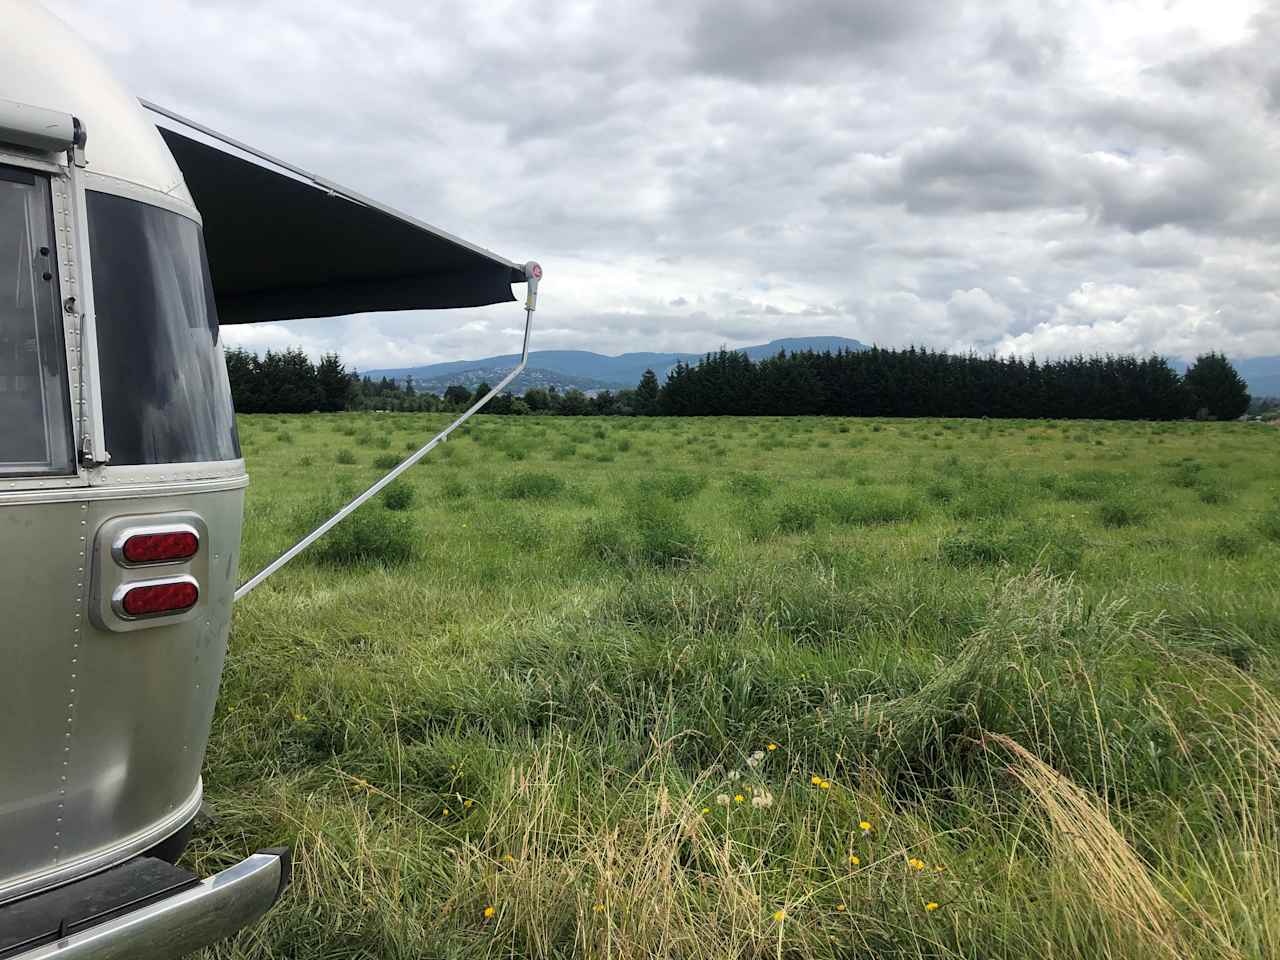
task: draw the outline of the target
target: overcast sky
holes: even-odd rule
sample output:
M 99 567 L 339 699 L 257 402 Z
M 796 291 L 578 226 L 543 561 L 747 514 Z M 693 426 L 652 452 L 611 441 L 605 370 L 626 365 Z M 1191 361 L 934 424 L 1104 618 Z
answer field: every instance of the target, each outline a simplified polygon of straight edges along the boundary
M 539 259 L 546 271 L 535 336 L 537 348 L 698 351 L 797 335 L 838 334 L 876 343 L 1053 355 L 1078 351 L 1157 351 L 1176 357 L 1217 348 L 1239 357 L 1280 353 L 1280 5 L 1246 0 L 1175 0 L 947 3 L 942 0 L 794 0 L 498 3 L 205 0 L 77 0 L 57 8 L 111 61 L 137 93 L 516 260 Z M 521 311 L 515 304 L 470 311 L 390 314 L 227 329 L 227 340 L 253 347 L 300 345 L 313 354 L 333 348 L 362 369 L 483 356 L 515 349 Z

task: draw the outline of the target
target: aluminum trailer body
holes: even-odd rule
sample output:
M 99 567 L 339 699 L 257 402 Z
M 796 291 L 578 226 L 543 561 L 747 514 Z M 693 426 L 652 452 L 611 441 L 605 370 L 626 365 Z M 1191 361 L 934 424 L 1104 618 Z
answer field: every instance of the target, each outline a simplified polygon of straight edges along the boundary
M 0 958 L 173 956 L 227 935 L 265 913 L 288 881 L 288 850 L 266 850 L 203 882 L 173 866 L 202 802 L 201 770 L 218 690 L 236 592 L 246 473 L 236 432 L 218 322 L 249 322 L 371 310 L 478 305 L 513 300 L 510 283 L 526 281 L 526 269 L 280 162 L 143 108 L 72 32 L 49 12 L 24 0 L 0 2 L 0 287 Z M 296 239 L 286 254 L 267 252 L 290 234 Z

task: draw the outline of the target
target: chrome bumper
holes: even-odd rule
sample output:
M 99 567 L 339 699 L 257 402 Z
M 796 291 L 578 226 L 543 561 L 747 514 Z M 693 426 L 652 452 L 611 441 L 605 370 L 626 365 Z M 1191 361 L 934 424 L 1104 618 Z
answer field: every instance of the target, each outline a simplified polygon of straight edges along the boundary
M 245 860 L 185 890 L 67 936 L 11 956 L 6 960 L 170 960 L 227 937 L 259 918 L 273 905 L 290 880 L 290 857 L 287 847 L 257 852 Z

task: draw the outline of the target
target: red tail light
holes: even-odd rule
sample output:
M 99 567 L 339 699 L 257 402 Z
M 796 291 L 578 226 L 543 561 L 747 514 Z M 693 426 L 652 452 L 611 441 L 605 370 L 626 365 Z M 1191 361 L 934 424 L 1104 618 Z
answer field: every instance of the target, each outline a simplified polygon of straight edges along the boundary
M 199 598 L 199 589 L 194 581 L 190 578 L 139 585 L 127 589 L 119 601 L 120 610 L 126 617 L 141 617 L 182 612 L 194 606 Z
M 196 533 L 190 530 L 173 530 L 150 533 L 140 533 L 129 536 L 123 543 L 120 549 L 120 554 L 127 563 L 138 564 L 179 561 L 189 559 L 197 553 L 199 546 L 199 539 Z

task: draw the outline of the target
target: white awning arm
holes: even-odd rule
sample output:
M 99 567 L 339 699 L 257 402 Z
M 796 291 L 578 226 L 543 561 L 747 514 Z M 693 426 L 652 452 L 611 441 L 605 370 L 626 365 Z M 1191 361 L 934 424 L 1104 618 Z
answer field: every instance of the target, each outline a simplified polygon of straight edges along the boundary
M 531 260 L 524 267 L 527 285 L 527 294 L 524 307 L 526 314 L 521 356 L 518 363 L 502 380 L 447 427 L 350 502 L 236 590 L 234 600 L 240 600 L 407 470 L 415 465 L 433 449 L 515 379 L 527 364 L 532 320 L 536 306 L 537 288 L 542 275 L 542 267 Z

